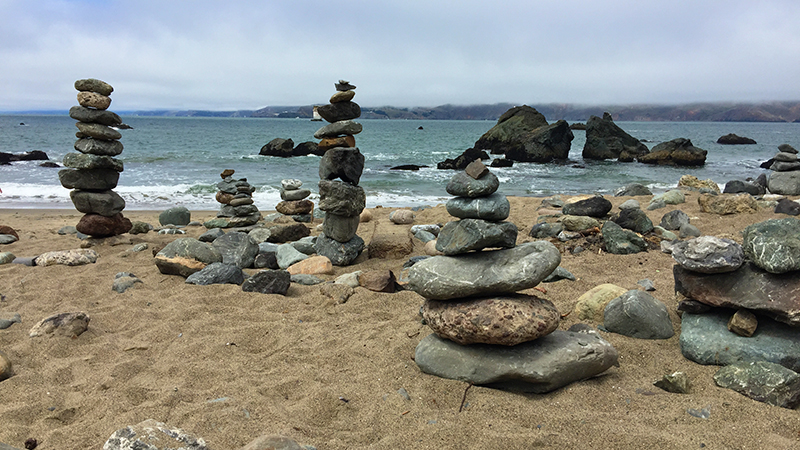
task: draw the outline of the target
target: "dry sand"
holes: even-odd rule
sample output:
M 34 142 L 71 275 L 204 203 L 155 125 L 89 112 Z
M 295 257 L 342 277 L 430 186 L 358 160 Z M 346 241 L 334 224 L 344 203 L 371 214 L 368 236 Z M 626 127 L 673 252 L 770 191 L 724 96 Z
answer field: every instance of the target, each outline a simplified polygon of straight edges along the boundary
M 676 312 L 671 257 L 656 250 L 628 256 L 600 253 L 596 245 L 577 255 L 564 254 L 561 264 L 579 279 L 541 285 L 547 292 L 529 291 L 554 302 L 563 314 L 572 310 L 578 297 L 600 283 L 613 283 L 632 290 L 642 278 L 650 278 L 658 289 L 652 294 L 667 305 L 677 334 L 669 340 L 641 340 L 600 332 L 618 350 L 621 364 L 602 375 L 544 395 L 522 394 L 474 386 L 467 391 L 463 411 L 458 412 L 468 384 L 421 373 L 413 361 L 415 345 L 430 332 L 417 315 L 423 299 L 413 292 L 375 293 L 359 287 L 346 304 L 337 304 L 320 294 L 318 286 L 292 285 L 286 296 L 245 293 L 236 285 L 195 286 L 157 271 L 151 250 L 138 253 L 125 252 L 132 244 L 113 246 L 104 241 L 93 247 L 100 255 L 95 265 L 31 267 L 14 264 L 0 265 L 0 318 L 20 312 L 23 322 L 0 332 L 0 347 L 13 361 L 15 376 L 0 383 L 0 441 L 21 448 L 27 438 L 38 438 L 41 449 L 99 448 L 115 430 L 152 418 L 203 437 L 212 449 L 237 449 L 263 434 L 282 434 L 320 449 L 373 448 L 377 449 L 484 448 L 747 449 L 800 447 L 800 417 L 797 412 L 753 401 L 733 391 L 717 387 L 711 378 L 719 367 L 699 365 L 682 357 L 679 347 L 680 319 Z M 77 237 L 57 235 L 59 227 L 76 224 L 80 216 L 76 211 L 0 210 L 0 223 L 17 229 L 21 240 L 0 248 L 21 257 L 80 247 Z M 741 239 L 739 232 L 747 225 L 776 216 L 770 211 L 721 217 L 700 212 L 696 194 L 689 194 L 685 204 L 647 212 L 655 223 L 671 209 L 683 209 L 704 234 Z M 29 338 L 28 331 L 36 322 L 54 313 L 83 311 L 91 315 L 89 330 L 77 338 L 55 337 Z M 540 198 L 512 198 L 511 220 L 520 227 L 519 242 L 533 240 L 526 235 L 536 220 Z M 673 371 L 686 371 L 693 385 L 691 394 L 669 394 L 651 385 L 656 380 Z M 386 267 L 399 274 L 404 260 L 371 260 L 335 270 L 337 274 Z M 114 275 L 123 270 L 135 274 L 144 282 L 122 294 L 110 290 Z M 358 233 L 368 242 L 376 226 L 387 226 L 389 208 L 375 208 L 373 222 L 362 224 Z M 417 213 L 416 224 L 450 221 L 443 205 Z M 130 236 L 131 243 L 147 242 L 153 248 L 178 237 L 153 233 Z M 157 224 L 158 212 L 125 211 L 127 218 Z M 707 419 L 693 417 L 686 410 L 706 408 L 711 413 Z M 209 220 L 215 212 L 193 212 L 193 220 Z M 565 329 L 578 321 L 569 315 L 558 328 Z M 190 226 L 188 236 L 198 237 L 205 229 Z M 627 198 L 609 198 L 616 206 Z M 413 254 L 423 254 L 418 240 Z M 412 400 L 397 393 L 403 387 Z M 637 198 L 645 206 L 650 197 Z

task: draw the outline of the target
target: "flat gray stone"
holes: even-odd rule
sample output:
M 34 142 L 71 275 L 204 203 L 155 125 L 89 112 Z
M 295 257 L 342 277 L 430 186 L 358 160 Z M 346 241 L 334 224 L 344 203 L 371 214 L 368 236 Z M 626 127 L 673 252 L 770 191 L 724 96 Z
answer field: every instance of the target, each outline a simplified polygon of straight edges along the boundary
M 314 137 L 317 139 L 336 137 L 346 135 L 354 135 L 360 133 L 363 129 L 362 125 L 352 120 L 345 120 L 332 123 L 321 128 L 315 132 Z
M 451 198 L 446 204 L 447 213 L 460 219 L 479 219 L 491 221 L 501 221 L 507 219 L 510 213 L 510 204 L 505 195 L 496 192 L 490 195 L 476 198 L 460 197 Z
M 308 258 L 308 256 L 294 248 L 291 244 L 286 243 L 278 246 L 276 253 L 276 257 L 278 265 L 281 269 L 285 269 L 294 264 Z
M 111 190 L 99 191 L 88 191 L 75 189 L 70 192 L 70 197 L 76 209 L 80 212 L 86 214 L 99 214 L 103 216 L 110 217 L 122 212 L 126 204 L 123 198 L 115 192 Z
M 130 273 L 125 272 L 121 272 L 116 274 L 115 278 L 112 285 L 112 290 L 119 293 L 123 293 L 130 288 L 131 288 L 137 283 L 141 284 L 143 283 L 139 278 L 134 275 Z
M 516 240 L 518 231 L 516 225 L 510 222 L 491 222 L 475 219 L 461 219 L 463 220 L 449 222 L 441 229 L 436 244 L 436 249 L 446 255 L 456 255 L 482 250 L 486 248 L 513 248 L 516 244 Z
M 77 140 L 74 145 L 74 149 L 82 153 L 103 156 L 116 156 L 122 153 L 124 147 L 122 143 L 116 140 L 112 141 L 108 141 L 89 138 L 83 138 Z
M 675 335 L 666 306 L 660 301 L 644 291 L 636 290 L 631 290 L 610 301 L 604 310 L 604 326 L 608 331 L 640 339 L 667 339 Z
M 180 275 L 186 277 L 204 268 L 209 264 L 223 261 L 222 254 L 210 244 L 202 242 L 193 238 L 187 237 L 185 238 L 179 238 L 166 245 L 155 257 L 155 262 L 161 273 Z
M 427 298 L 438 300 L 444 300 L 486 295 L 496 295 L 515 292 L 536 286 L 559 266 L 561 259 L 560 251 L 549 241 L 536 241 L 517 246 L 513 249 L 479 252 L 456 256 L 437 256 L 420 261 L 410 268 L 408 288 Z
M 509 347 L 486 344 L 460 345 L 432 334 L 422 339 L 415 351 L 415 362 L 423 372 L 444 378 L 500 389 L 536 393 L 550 392 L 572 383 L 600 375 L 612 366 L 618 365 L 618 355 L 615 348 L 596 334 L 556 330 L 552 333 L 533 341 Z
M 569 203 L 565 203 L 562 209 L 562 214 L 581 216 L 588 216 L 598 218 L 604 217 L 612 210 L 612 203 L 600 195 Z
M 743 248 L 746 255 L 759 267 L 769 272 L 777 274 L 800 270 L 800 220 L 790 217 L 782 219 L 772 219 L 745 227 L 743 234 Z
M 118 172 L 123 172 L 124 166 L 122 161 L 109 156 L 100 156 L 91 154 L 79 153 L 67 153 L 64 157 L 62 161 L 65 167 L 77 169 L 107 169 L 114 170 Z
M 0 244 L 10 244 L 15 242 L 19 240 L 17 237 L 13 235 L 4 234 L 0 234 Z
M 459 197 L 466 197 L 471 198 L 484 197 L 493 194 L 499 188 L 499 180 L 496 175 L 490 172 L 478 179 L 474 179 L 465 172 L 457 172 L 450 180 L 446 186 L 446 191 L 450 194 Z
M 360 254 L 364 247 L 364 242 L 362 238 L 356 235 L 349 241 L 342 243 L 328 237 L 323 233 L 317 237 L 315 244 L 315 248 L 318 255 L 328 257 L 334 266 L 346 266 L 351 264 Z
M 291 275 L 286 270 L 262 270 L 246 279 L 242 285 L 242 290 L 246 292 L 256 292 L 264 294 L 273 294 L 286 295 L 291 282 Z
M 795 372 L 780 365 L 763 361 L 755 361 L 747 363 L 740 363 L 723 367 L 714 376 L 714 380 L 718 386 L 731 389 L 757 401 L 784 408 L 793 409 L 800 404 L 800 375 Z
M 676 243 L 672 248 L 672 258 L 685 269 L 702 273 L 722 273 L 736 271 L 744 263 L 744 252 L 739 244 L 729 239 L 720 238 L 713 236 L 703 236 Z
M 200 285 L 223 284 L 233 284 L 240 285 L 245 281 L 243 270 L 235 265 L 222 263 L 212 263 L 199 271 L 194 273 L 187 277 L 185 282 L 188 284 Z

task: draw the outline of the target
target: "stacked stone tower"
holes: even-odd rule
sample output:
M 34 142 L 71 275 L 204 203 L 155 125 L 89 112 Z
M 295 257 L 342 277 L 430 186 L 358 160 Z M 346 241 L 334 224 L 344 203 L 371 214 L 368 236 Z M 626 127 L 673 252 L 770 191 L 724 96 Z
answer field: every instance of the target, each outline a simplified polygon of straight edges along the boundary
M 255 187 L 248 183 L 246 178 L 237 180 L 232 177 L 235 171 L 231 169 L 226 169 L 220 175 L 222 179 L 217 185 L 218 191 L 215 199 L 222 204 L 216 218 L 203 223 L 208 228 L 220 228 L 243 227 L 256 224 L 262 217 L 258 209 L 254 204 L 252 197 Z
M 64 158 L 63 163 L 66 169 L 59 171 L 59 179 L 63 187 L 71 190 L 70 197 L 77 210 L 85 214 L 76 226 L 77 230 L 88 235 L 98 237 L 112 236 L 128 232 L 132 225 L 121 213 L 125 206 L 125 201 L 113 190 L 117 185 L 119 175 L 123 170 L 123 162 L 113 157 L 123 152 L 123 144 L 119 141 L 121 134 L 114 127 L 122 124 L 120 117 L 107 109 L 111 102 L 110 95 L 113 91 L 113 87 L 107 83 L 96 79 L 82 79 L 75 82 L 74 86 L 79 92 L 77 96 L 79 106 L 72 107 L 69 112 L 70 117 L 77 120 L 77 140 L 73 147 L 80 153 L 68 153 Z
M 360 106 L 352 101 L 355 87 L 346 81 L 341 80 L 335 85 L 337 92 L 330 98 L 330 103 L 317 109 L 320 116 L 329 123 L 317 131 L 313 137 L 320 139 L 319 149 L 325 152 L 320 162 L 319 171 L 319 209 L 326 212 L 323 224 L 323 231 L 316 240 L 315 248 L 318 254 L 329 258 L 334 265 L 343 266 L 351 264 L 363 250 L 364 242 L 356 233 L 360 218 L 360 214 L 366 203 L 364 190 L 358 185 L 364 166 L 364 157 L 355 145 L 354 135 L 361 132 L 362 125 L 352 120 L 360 116 Z
M 281 189 L 280 194 L 282 201 L 276 205 L 276 211 L 282 214 L 287 215 L 297 222 L 302 222 L 307 223 L 312 221 L 314 204 L 306 198 L 311 194 L 310 190 L 302 188 L 302 181 L 297 179 L 285 179 L 281 181 Z

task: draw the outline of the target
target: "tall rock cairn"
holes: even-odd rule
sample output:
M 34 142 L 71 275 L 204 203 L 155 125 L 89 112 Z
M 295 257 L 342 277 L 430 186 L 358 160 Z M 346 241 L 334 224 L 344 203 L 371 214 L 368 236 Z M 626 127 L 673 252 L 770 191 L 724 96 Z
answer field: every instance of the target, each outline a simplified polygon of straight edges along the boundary
M 246 178 L 238 179 L 233 179 L 234 169 L 226 169 L 219 175 L 223 180 L 217 183 L 218 191 L 215 198 L 222 205 L 216 217 L 204 223 L 205 228 L 225 228 L 250 226 L 256 224 L 262 217 L 252 198 L 255 187 L 248 183 Z
M 319 193 L 320 197 L 318 208 L 326 213 L 323 223 L 323 231 L 316 240 L 315 248 L 318 254 L 329 258 L 334 265 L 343 266 L 351 264 L 359 255 L 364 247 L 364 240 L 356 235 L 361 212 L 366 204 L 364 190 L 358 184 L 363 171 L 365 158 L 355 145 L 354 135 L 362 132 L 362 125 L 352 120 L 360 117 L 361 110 L 358 104 L 351 101 L 355 94 L 355 86 L 341 79 L 335 86 L 337 91 L 331 98 L 329 104 L 321 106 L 317 109 L 320 116 L 330 124 L 321 128 L 314 134 L 315 138 L 320 139 L 319 150 L 325 152 L 321 159 L 319 169 Z
M 85 214 L 76 226 L 79 232 L 96 237 L 104 237 L 117 235 L 128 232 L 133 224 L 121 214 L 126 202 L 113 189 L 117 186 L 119 175 L 123 170 L 123 162 L 113 157 L 123 152 L 123 144 L 119 141 L 121 134 L 114 127 L 122 124 L 120 117 L 107 109 L 111 102 L 110 96 L 114 87 L 98 79 L 82 79 L 75 82 L 74 86 L 79 91 L 77 98 L 79 105 L 71 108 L 68 115 L 77 121 L 76 125 L 78 130 L 74 147 L 79 153 L 68 153 L 62 161 L 66 168 L 59 171 L 59 179 L 63 187 L 71 190 L 70 197 L 77 210 Z

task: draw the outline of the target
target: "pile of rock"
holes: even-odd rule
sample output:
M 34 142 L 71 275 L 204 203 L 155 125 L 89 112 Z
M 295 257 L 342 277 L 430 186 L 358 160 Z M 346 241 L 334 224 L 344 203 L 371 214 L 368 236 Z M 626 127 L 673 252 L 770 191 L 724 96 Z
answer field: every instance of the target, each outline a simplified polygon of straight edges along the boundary
M 226 169 L 220 174 L 222 181 L 217 184 L 218 191 L 216 195 L 216 200 L 223 205 L 215 218 L 205 222 L 204 227 L 209 228 L 225 228 L 250 226 L 256 224 L 262 217 L 258 209 L 254 204 L 252 197 L 255 187 L 248 183 L 246 178 L 236 180 L 232 176 L 235 172 L 231 169 Z
M 341 79 L 335 86 L 337 91 L 331 98 L 329 104 L 318 108 L 319 115 L 329 123 L 321 128 L 314 134 L 315 138 L 320 139 L 319 148 L 325 152 L 321 159 L 319 169 L 319 209 L 326 212 L 323 224 L 323 231 L 316 240 L 315 247 L 317 254 L 328 257 L 335 266 L 345 266 L 351 264 L 359 255 L 364 247 L 364 240 L 356 235 L 361 213 L 366 203 L 365 191 L 358 185 L 364 166 L 364 157 L 355 145 L 354 135 L 361 132 L 362 125 L 352 120 L 360 116 L 360 107 L 352 101 L 356 87 Z
M 774 194 L 791 195 L 800 195 L 800 162 L 798 159 L 798 151 L 788 144 L 783 144 L 778 147 L 779 152 L 767 163 L 769 169 L 773 171 L 768 177 L 767 183 L 767 187 L 770 192 Z
M 558 267 L 561 257 L 556 247 L 548 241 L 537 241 L 516 246 L 516 226 L 503 221 L 510 212 L 506 197 L 495 193 L 499 183 L 480 161 L 472 164 L 465 173 L 454 176 L 447 188 L 447 192 L 459 196 L 447 203 L 448 212 L 462 219 L 444 226 L 439 233 L 437 248 L 448 255 L 431 257 L 417 262 L 410 268 L 408 287 L 426 298 L 421 312 L 425 321 L 435 332 L 422 340 L 416 348 L 415 361 L 423 372 L 443 377 L 493 387 L 531 392 L 547 392 L 602 372 L 617 362 L 617 351 L 596 334 L 556 331 L 560 318 L 559 312 L 550 301 L 518 292 L 536 286 Z
M 280 213 L 291 217 L 297 222 L 307 223 L 312 221 L 314 205 L 312 201 L 306 199 L 312 193 L 307 189 L 301 189 L 302 181 L 297 179 L 285 179 L 281 181 L 281 189 L 280 194 L 282 201 L 276 205 L 276 211 Z
M 77 98 L 80 106 L 74 106 L 69 110 L 70 117 L 77 120 L 77 139 L 73 147 L 80 153 L 68 153 L 62 161 L 66 169 L 59 170 L 59 179 L 63 187 L 71 190 L 70 197 L 77 210 L 85 214 L 76 226 L 77 230 L 89 236 L 102 237 L 118 235 L 129 231 L 133 224 L 121 214 L 126 202 L 113 189 L 117 186 L 119 175 L 123 170 L 123 162 L 113 157 L 122 153 L 121 133 L 112 127 L 119 126 L 122 122 L 118 115 L 107 110 L 111 102 L 110 95 L 113 91 L 113 86 L 96 79 L 82 79 L 75 82 L 75 88 L 79 91 Z

